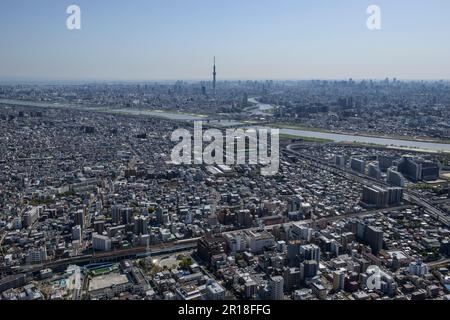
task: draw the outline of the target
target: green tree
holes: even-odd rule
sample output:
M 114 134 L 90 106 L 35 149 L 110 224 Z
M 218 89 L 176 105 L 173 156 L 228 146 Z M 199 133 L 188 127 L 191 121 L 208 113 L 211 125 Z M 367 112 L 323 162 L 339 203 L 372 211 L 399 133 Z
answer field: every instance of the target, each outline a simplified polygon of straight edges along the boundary
M 184 269 L 185 269 L 189 268 L 192 264 L 193 263 L 191 258 L 189 257 L 185 257 L 181 260 L 180 264 L 180 267 Z

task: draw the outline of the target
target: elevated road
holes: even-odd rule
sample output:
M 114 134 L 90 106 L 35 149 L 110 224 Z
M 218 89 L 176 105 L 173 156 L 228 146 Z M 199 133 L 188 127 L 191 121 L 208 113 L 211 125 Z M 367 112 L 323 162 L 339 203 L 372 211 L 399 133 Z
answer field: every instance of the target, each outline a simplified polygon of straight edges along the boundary
M 3 250 L 3 243 L 5 238 L 7 234 L 7 233 L 5 230 L 4 232 L 0 234 L 0 255 L 2 256 L 4 255 Z
M 198 238 L 182 240 L 172 243 L 153 246 L 149 248 L 145 247 L 140 247 L 85 255 L 52 261 L 42 264 L 30 266 L 24 266 L 13 268 L 12 272 L 35 272 L 47 268 L 55 268 L 64 267 L 73 264 L 85 264 L 99 262 L 115 261 L 120 259 L 133 258 L 143 254 L 159 255 L 191 250 L 196 248 Z M 352 171 L 334 167 L 323 161 L 295 150 L 296 143 L 287 147 L 286 152 L 306 160 L 312 165 L 348 179 L 364 184 L 373 184 L 383 186 L 389 186 L 387 183 Z M 422 199 L 413 192 L 405 192 L 405 199 L 415 204 L 425 208 L 430 214 L 446 225 L 450 226 L 449 220 L 445 213 L 435 207 L 427 201 Z M 327 222 L 339 221 L 343 219 L 368 216 L 388 210 L 401 210 L 413 207 L 406 205 L 403 206 L 367 211 L 358 212 L 349 214 L 324 218 Z M 284 225 L 303 224 L 309 224 L 314 221 L 310 219 L 301 221 L 284 223 L 274 225 L 266 226 L 266 231 Z M 261 228 L 250 228 L 246 229 L 240 229 L 226 232 L 223 234 L 235 232 L 241 230 L 257 230 Z M 439 265 L 447 263 L 445 261 L 440 261 Z
M 292 144 L 287 146 L 286 150 L 288 154 L 294 155 L 308 161 L 312 165 L 350 180 L 364 184 L 370 184 L 385 187 L 390 187 L 390 185 L 383 181 L 343 168 L 334 167 L 325 161 L 321 160 L 295 150 L 296 146 L 302 146 L 299 144 Z M 416 192 L 405 190 L 404 195 L 405 200 L 424 208 L 430 215 L 440 222 L 450 228 L 450 218 L 446 213 L 432 205 L 429 201 L 422 198 Z
M 450 264 L 450 259 L 442 259 L 444 260 L 439 260 L 434 262 L 428 263 L 427 262 L 427 266 L 431 269 L 436 269 L 442 267 L 444 267 Z

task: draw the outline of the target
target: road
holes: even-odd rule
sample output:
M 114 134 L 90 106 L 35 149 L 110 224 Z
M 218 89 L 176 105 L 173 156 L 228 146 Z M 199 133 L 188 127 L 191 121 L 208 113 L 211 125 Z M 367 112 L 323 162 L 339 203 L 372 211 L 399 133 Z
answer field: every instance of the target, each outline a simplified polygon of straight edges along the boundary
M 292 144 L 286 147 L 287 152 L 308 161 L 317 167 L 348 179 L 364 184 L 370 184 L 385 187 L 391 187 L 388 183 L 344 168 L 340 168 L 332 166 L 327 162 L 302 153 L 295 150 L 295 146 L 301 146 L 301 144 Z M 450 227 L 450 219 L 447 214 L 438 208 L 434 207 L 429 201 L 424 199 L 414 191 L 404 190 L 404 199 L 426 209 L 427 212 L 434 218 L 448 227 Z
M 384 209 L 380 209 L 367 211 L 363 211 L 355 213 L 348 214 L 336 216 L 328 217 L 320 219 L 328 222 L 332 222 L 341 220 L 346 219 L 369 216 L 389 210 L 385 208 Z M 312 219 L 308 219 L 306 220 L 294 221 L 271 225 L 263 227 L 268 231 L 276 227 L 298 225 L 307 225 L 312 223 L 315 221 Z M 221 233 L 223 234 L 227 234 L 242 231 L 256 231 L 262 229 L 259 227 L 252 227 L 254 228 L 241 229 L 233 230 Z M 414 206 L 408 205 L 402 205 L 404 206 L 392 207 L 388 209 L 393 211 L 409 209 Z
M 443 259 L 433 262 L 427 263 L 427 266 L 432 269 L 435 269 L 441 267 L 448 266 L 446 265 L 450 264 L 450 259 Z
M 3 242 L 7 234 L 7 233 L 5 230 L 0 236 L 0 253 L 3 257 Z
M 129 249 L 106 252 L 94 255 L 90 254 L 86 255 L 63 259 L 29 267 L 24 266 L 14 269 L 14 271 L 21 272 L 33 272 L 48 268 L 55 268 L 72 264 L 78 264 L 87 263 L 95 261 L 105 261 L 124 258 L 131 257 L 148 252 L 148 247 L 138 247 Z M 348 179 L 356 181 L 365 184 L 375 184 L 384 186 L 388 186 L 385 182 L 374 179 L 355 172 L 351 172 L 343 169 L 333 167 L 323 161 L 317 159 L 301 153 L 294 150 L 295 144 L 287 146 L 288 152 L 309 161 L 313 165 Z M 196 248 L 197 239 L 186 239 L 186 240 L 168 244 L 158 245 L 150 247 L 152 255 L 157 255 L 180 251 L 190 250 Z M 425 208 L 431 214 L 441 220 L 438 220 L 448 225 L 448 219 L 444 213 L 425 200 L 421 199 L 413 192 L 407 192 L 404 197 L 414 203 Z M 345 215 L 323 218 L 328 222 L 337 221 L 342 219 L 367 216 L 389 210 L 401 210 L 411 208 L 411 206 L 401 206 L 397 207 L 376 210 L 359 212 Z M 314 221 L 310 219 L 297 222 L 291 222 L 278 224 L 265 227 L 268 230 L 278 226 L 297 224 L 309 224 Z M 225 232 L 224 234 L 241 230 L 257 230 L 261 228 L 248 228 Z
M 450 198 L 445 199 L 435 200 L 434 199 L 433 204 L 437 205 L 438 204 L 447 204 L 445 203 L 450 202 Z
M 85 263 L 100 262 L 137 256 L 148 252 L 147 246 L 120 250 L 91 254 L 90 254 L 52 261 L 44 264 L 29 266 L 22 266 L 13 270 L 17 272 L 34 272 L 51 267 L 52 269 L 64 266 L 81 264 Z M 150 251 L 153 256 L 176 252 L 191 250 L 196 248 L 198 238 L 191 239 L 186 239 L 173 243 L 150 246 Z M 328 222 L 337 221 L 344 219 L 367 216 L 386 211 L 386 209 L 380 209 L 378 210 L 364 211 L 345 215 L 329 217 L 323 219 Z M 276 227 L 285 225 L 287 226 L 295 224 L 306 225 L 312 223 L 313 219 L 311 219 L 294 222 L 290 222 L 266 226 L 265 229 L 270 230 Z M 251 230 L 255 231 L 261 229 L 258 227 L 253 228 L 239 229 L 222 233 L 225 234 L 240 231 Z M 404 206 L 390 208 L 390 210 L 403 210 L 412 207 L 406 205 Z
M 101 262 L 135 257 L 140 254 L 148 252 L 148 248 L 146 246 L 142 247 L 139 247 L 127 249 L 111 251 L 93 254 L 90 254 L 52 261 L 40 264 L 29 266 L 21 266 L 13 269 L 13 271 L 20 273 L 21 272 L 36 272 L 48 268 L 54 269 L 60 267 L 96 262 Z M 180 243 L 175 243 L 150 246 L 152 256 L 155 256 L 165 254 L 195 249 L 197 245 L 197 239 L 192 239 L 192 243 L 187 241 Z

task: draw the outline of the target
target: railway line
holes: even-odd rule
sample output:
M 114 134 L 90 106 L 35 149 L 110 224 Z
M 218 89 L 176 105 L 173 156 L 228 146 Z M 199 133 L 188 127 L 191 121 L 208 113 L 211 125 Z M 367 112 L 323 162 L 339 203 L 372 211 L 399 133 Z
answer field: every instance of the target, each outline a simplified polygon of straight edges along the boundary
M 383 181 L 352 171 L 332 166 L 327 162 L 302 153 L 295 150 L 296 147 L 301 146 L 300 144 L 292 144 L 286 147 L 286 152 L 299 157 L 310 162 L 310 164 L 322 169 L 356 182 L 363 184 L 371 184 L 384 187 L 389 187 L 390 185 Z M 405 200 L 424 208 L 432 217 L 448 227 L 450 227 L 450 217 L 444 212 L 426 200 L 421 198 L 416 192 L 404 190 L 404 196 Z

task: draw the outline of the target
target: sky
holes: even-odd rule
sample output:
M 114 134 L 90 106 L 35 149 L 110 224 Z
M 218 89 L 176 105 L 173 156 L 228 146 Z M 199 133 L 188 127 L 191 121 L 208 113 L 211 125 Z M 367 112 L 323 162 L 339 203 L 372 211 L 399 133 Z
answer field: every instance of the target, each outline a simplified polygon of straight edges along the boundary
M 274 79 L 382 79 L 388 77 L 402 79 L 450 79 L 450 0 L 200 0 L 0 0 L 0 80 L 94 80 L 135 81 L 158 80 L 202 80 L 211 78 L 213 57 L 216 56 L 218 79 Z M 67 6 L 77 4 L 81 9 L 81 30 L 67 30 Z M 381 8 L 381 30 L 369 30 L 365 24 L 368 18 L 367 7 L 374 4 Z

